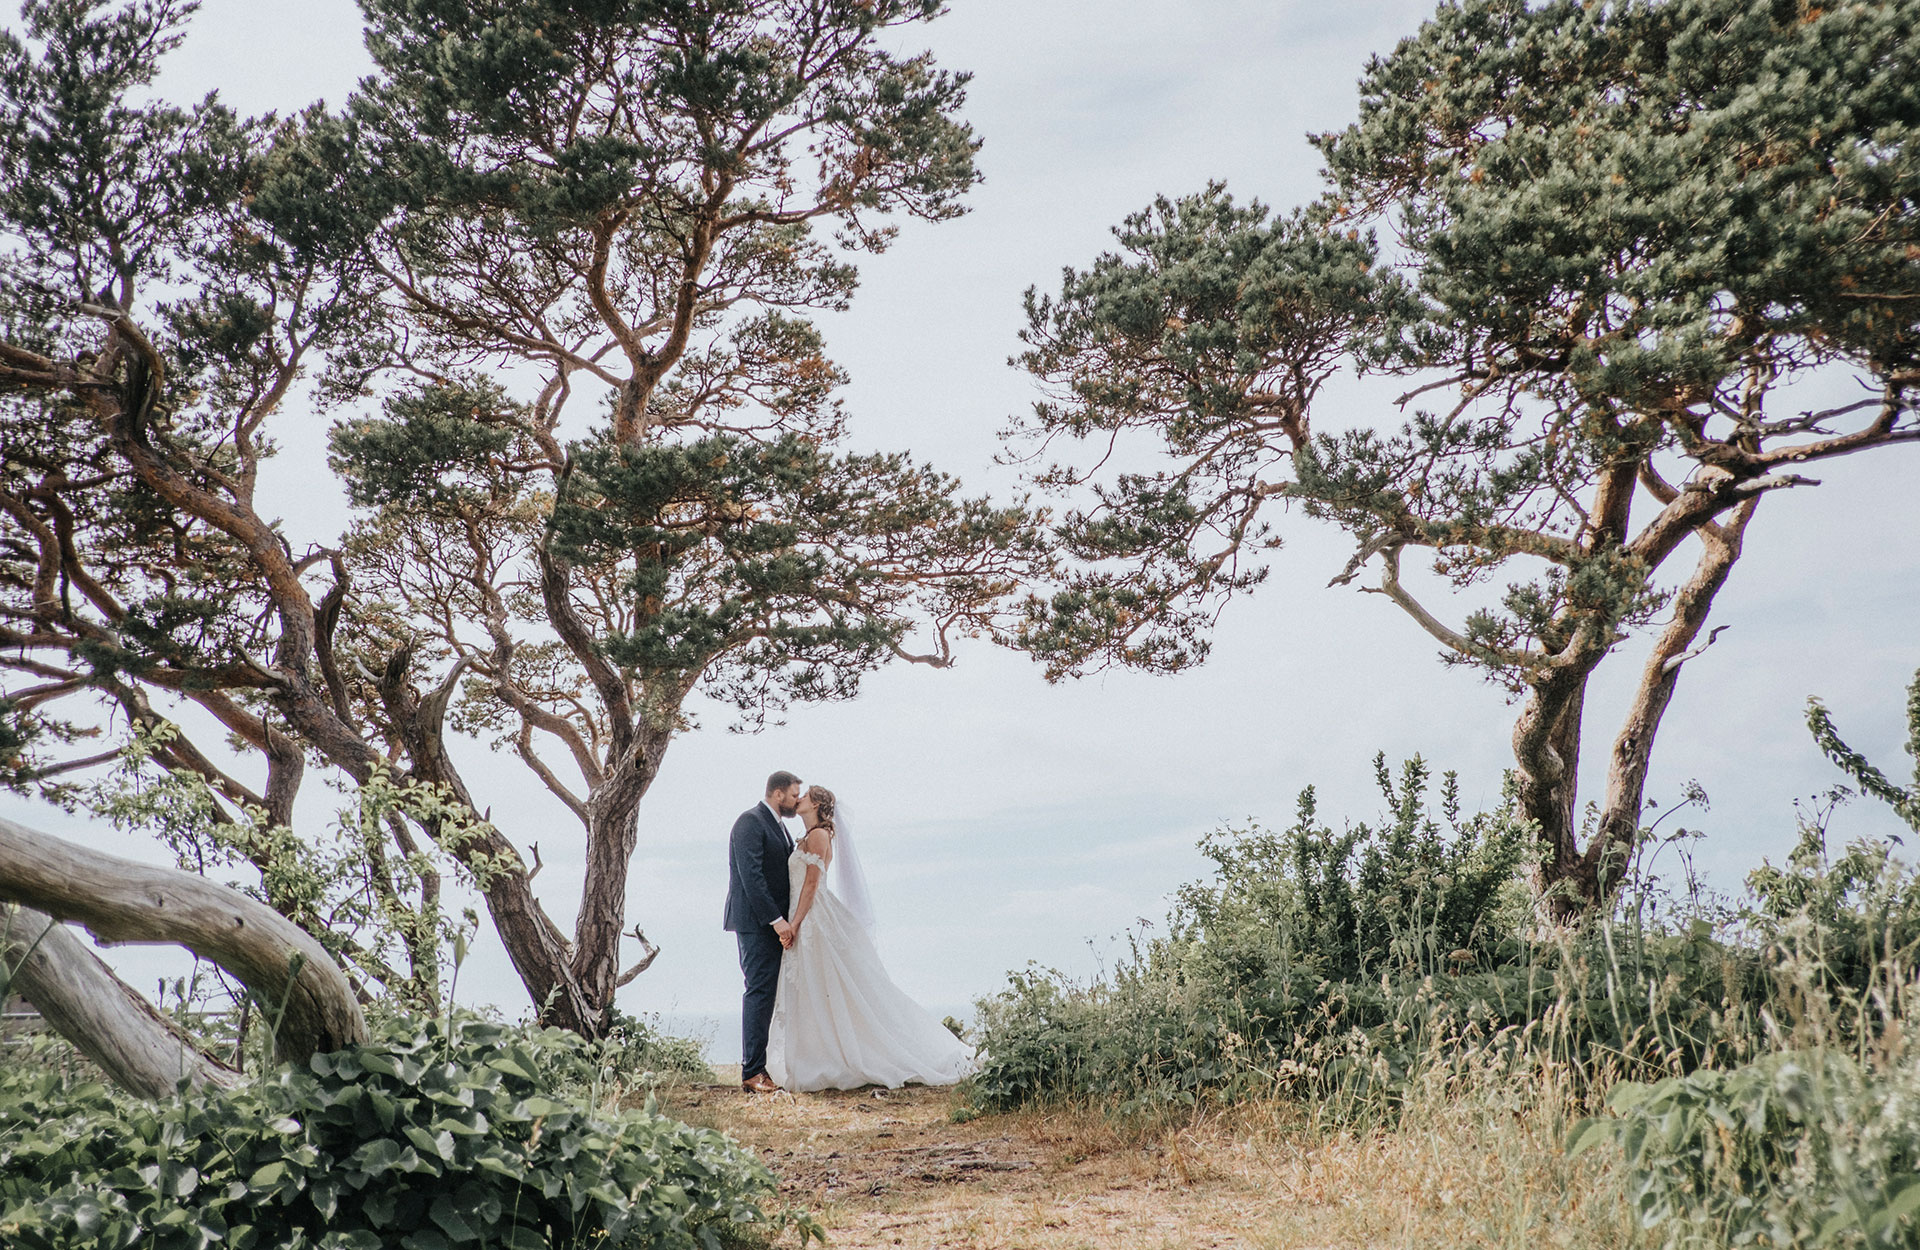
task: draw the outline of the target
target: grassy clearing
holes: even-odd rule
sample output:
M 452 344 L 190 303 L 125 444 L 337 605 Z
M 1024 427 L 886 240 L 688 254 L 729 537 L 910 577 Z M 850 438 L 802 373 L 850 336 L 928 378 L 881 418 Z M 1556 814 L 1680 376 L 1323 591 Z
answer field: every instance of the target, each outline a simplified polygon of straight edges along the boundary
M 1512 812 L 1463 817 L 1449 777 L 1430 808 L 1430 773 L 1416 756 L 1395 776 L 1375 761 L 1387 810 L 1376 824 L 1330 828 L 1307 790 L 1290 829 L 1226 828 L 1202 840 L 1215 874 L 1181 889 L 1166 923 L 1092 981 L 1030 967 L 980 1007 L 984 1065 L 971 1084 L 969 1110 L 1001 1113 L 1087 1104 L 1116 1117 L 1244 1124 L 1247 1106 L 1297 1107 L 1251 1146 L 1242 1175 L 1260 1187 L 1299 1188 L 1303 1158 L 1334 1178 L 1357 1215 L 1344 1224 L 1256 1202 L 1242 1231 L 1248 1245 L 1273 1228 L 1274 1244 L 1626 1244 L 1636 1223 L 1652 1245 L 1678 1250 L 1735 1245 L 1920 1249 L 1920 939 L 1920 872 L 1888 842 L 1858 839 L 1834 850 L 1826 826 L 1845 789 L 1803 809 L 1799 843 L 1784 863 L 1757 868 L 1740 896 L 1714 896 L 1685 873 L 1685 833 L 1646 839 L 1610 909 L 1567 928 L 1552 923 L 1529 892 Z M 1865 791 L 1890 803 L 1920 833 L 1920 799 L 1836 748 L 1828 751 Z M 1653 869 L 1670 843 L 1681 841 L 1681 878 L 1664 881 Z M 1920 777 L 1920 679 L 1911 693 L 1912 751 Z M 1600 1159 L 1597 1188 L 1580 1181 L 1586 1159 Z

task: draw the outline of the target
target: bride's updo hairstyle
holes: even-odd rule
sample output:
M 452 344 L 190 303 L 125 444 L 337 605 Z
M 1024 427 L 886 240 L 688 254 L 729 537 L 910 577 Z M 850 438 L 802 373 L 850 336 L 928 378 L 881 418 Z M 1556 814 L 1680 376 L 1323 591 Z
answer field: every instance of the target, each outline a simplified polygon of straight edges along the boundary
M 807 792 L 807 797 L 815 803 L 821 823 L 831 827 L 834 823 L 836 798 L 831 791 L 820 785 L 812 785 Z

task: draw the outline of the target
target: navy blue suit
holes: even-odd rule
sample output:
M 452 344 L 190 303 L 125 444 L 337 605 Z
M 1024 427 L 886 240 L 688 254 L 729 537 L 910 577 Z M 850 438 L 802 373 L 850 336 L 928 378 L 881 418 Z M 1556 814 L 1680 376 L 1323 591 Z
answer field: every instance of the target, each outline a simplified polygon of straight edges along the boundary
M 777 986 L 783 948 L 771 924 L 786 917 L 790 888 L 788 861 L 794 843 L 764 802 L 741 814 L 732 827 L 729 846 L 729 888 L 724 911 L 724 928 L 737 934 L 744 985 L 742 1016 L 742 1081 L 765 1071 L 768 1032 Z

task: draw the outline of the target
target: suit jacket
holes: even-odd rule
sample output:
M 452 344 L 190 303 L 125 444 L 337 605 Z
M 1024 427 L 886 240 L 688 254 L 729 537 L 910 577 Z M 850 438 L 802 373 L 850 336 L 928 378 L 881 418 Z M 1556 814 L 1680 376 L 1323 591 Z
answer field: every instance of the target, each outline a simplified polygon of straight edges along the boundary
M 791 892 L 788 859 L 794 845 L 783 827 L 763 802 L 741 814 L 734 823 L 729 842 L 729 888 L 723 917 L 726 931 L 743 932 L 764 929 L 785 916 Z

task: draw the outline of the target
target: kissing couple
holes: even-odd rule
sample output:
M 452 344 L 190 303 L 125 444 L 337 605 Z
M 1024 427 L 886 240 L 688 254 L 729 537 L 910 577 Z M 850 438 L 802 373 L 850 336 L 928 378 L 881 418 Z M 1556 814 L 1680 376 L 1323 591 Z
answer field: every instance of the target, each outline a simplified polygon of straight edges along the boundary
M 749 1092 L 810 1091 L 908 1084 L 950 1085 L 973 1072 L 975 1053 L 889 979 L 875 945 L 870 893 L 852 842 L 846 810 L 824 786 L 804 789 L 797 775 L 779 770 L 768 779 L 764 800 L 735 820 L 729 840 L 729 884 L 723 927 L 736 934 L 745 986 L 742 1013 L 742 1088 Z M 797 845 L 785 822 L 797 815 L 804 825 Z

